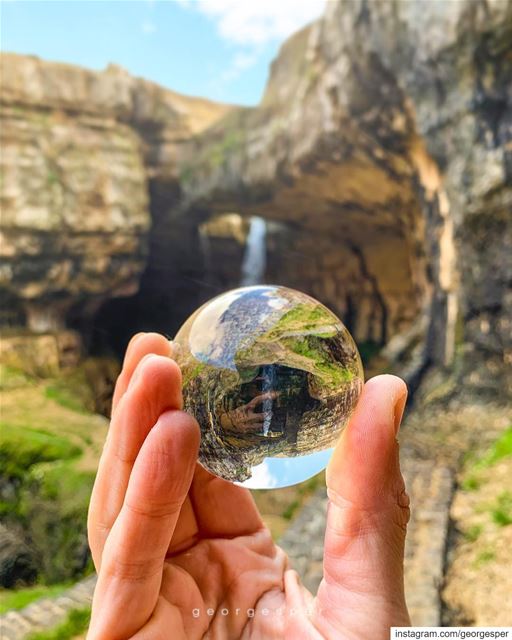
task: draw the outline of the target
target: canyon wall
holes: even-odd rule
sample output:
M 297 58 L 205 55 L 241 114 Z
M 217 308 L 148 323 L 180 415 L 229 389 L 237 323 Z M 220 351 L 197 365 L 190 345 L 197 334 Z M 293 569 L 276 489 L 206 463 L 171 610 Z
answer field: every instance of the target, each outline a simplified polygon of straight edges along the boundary
M 2 191 L 4 246 L 3 288 L 11 308 L 5 322 L 38 330 L 65 325 L 75 327 L 121 349 L 132 330 L 157 329 L 172 336 L 186 316 L 202 301 L 240 282 L 241 264 L 251 215 L 267 220 L 265 281 L 297 287 L 317 297 L 342 316 L 360 344 L 384 346 L 390 362 L 413 357 L 412 379 L 432 363 L 444 367 L 462 361 L 463 382 L 492 392 L 509 388 L 512 357 L 512 238 L 512 2 L 488 0 L 374 3 L 363 0 L 328 2 L 324 17 L 287 40 L 273 64 L 263 100 L 257 108 L 238 108 L 180 96 L 113 67 L 100 74 L 19 56 L 3 55 L 4 180 Z
M 184 97 L 137 78 L 112 65 L 101 74 L 64 64 L 45 62 L 33 57 L 3 54 L 1 60 L 2 82 L 1 227 L 3 325 L 25 324 L 33 332 L 56 331 L 71 323 L 87 324 L 104 301 L 136 293 L 147 258 L 154 185 L 169 182 L 171 190 L 176 180 L 174 163 L 180 143 L 230 109 L 205 100 Z

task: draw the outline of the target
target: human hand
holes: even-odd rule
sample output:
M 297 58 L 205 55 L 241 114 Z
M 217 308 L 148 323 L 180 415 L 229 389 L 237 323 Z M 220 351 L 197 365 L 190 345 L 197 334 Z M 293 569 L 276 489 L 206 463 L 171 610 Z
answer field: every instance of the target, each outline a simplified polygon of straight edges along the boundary
M 324 558 L 324 576 L 315 598 L 301 585 L 297 573 L 289 567 L 286 555 L 272 540 L 248 490 L 211 475 L 196 462 L 200 436 L 197 421 L 182 411 L 181 376 L 178 365 L 171 359 L 171 344 L 158 334 L 139 334 L 131 340 L 115 390 L 111 425 L 100 462 L 89 511 L 89 540 L 98 576 L 88 640 L 232 638 L 381 639 L 388 638 L 390 626 L 409 625 L 403 590 L 403 563 L 406 526 L 409 516 L 408 501 L 399 467 L 396 435 L 407 395 L 405 384 L 393 376 L 378 376 L 367 383 L 349 425 L 342 434 L 327 470 L 329 503 Z

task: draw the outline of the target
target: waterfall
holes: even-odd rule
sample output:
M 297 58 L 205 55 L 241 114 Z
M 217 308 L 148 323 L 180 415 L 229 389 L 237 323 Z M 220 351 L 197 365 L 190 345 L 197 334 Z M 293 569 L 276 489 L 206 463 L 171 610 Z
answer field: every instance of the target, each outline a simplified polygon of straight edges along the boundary
M 249 232 L 247 237 L 245 250 L 242 263 L 242 269 L 241 286 L 249 286 L 258 284 L 264 279 L 266 264 L 266 225 L 265 220 L 254 215 L 250 220 L 250 225 Z
M 262 369 L 263 382 L 262 387 L 262 394 L 269 394 L 275 390 L 275 370 L 274 365 L 264 365 Z M 272 397 L 266 397 L 263 401 L 262 405 L 263 425 L 263 435 L 267 437 L 272 422 L 273 414 L 272 407 L 273 409 L 273 401 Z

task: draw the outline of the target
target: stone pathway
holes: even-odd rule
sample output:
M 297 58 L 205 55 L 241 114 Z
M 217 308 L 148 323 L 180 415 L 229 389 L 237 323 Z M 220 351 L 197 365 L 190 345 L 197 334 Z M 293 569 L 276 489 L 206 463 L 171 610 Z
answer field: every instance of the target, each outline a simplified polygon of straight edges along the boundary
M 97 577 L 93 575 L 77 583 L 57 597 L 53 598 L 42 598 L 17 611 L 12 611 L 0 616 L 0 639 L 5 640 L 21 640 L 31 634 L 36 632 L 54 628 L 64 621 L 71 610 L 83 608 L 90 605 Z
M 438 465 L 432 461 L 420 461 L 412 459 L 401 463 L 411 501 L 411 519 L 408 530 L 406 549 L 406 596 L 413 624 L 419 626 L 438 626 L 441 621 L 441 605 L 439 591 L 443 577 L 445 549 L 448 528 L 449 510 L 453 492 L 453 475 L 448 467 Z M 322 576 L 323 541 L 327 500 L 324 488 L 313 495 L 281 538 L 280 544 L 290 556 L 292 563 L 309 589 L 315 593 Z M 90 605 L 95 582 L 95 575 L 80 582 L 56 598 L 39 600 L 18 611 L 12 611 L 0 617 L 1 640 L 21 640 L 31 633 L 55 627 L 64 620 L 70 610 Z

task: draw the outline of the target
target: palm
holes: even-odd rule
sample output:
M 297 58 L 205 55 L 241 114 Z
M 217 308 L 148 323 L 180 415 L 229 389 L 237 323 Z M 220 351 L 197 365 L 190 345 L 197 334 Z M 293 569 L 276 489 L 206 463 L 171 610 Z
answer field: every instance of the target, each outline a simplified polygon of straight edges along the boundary
M 386 384 L 393 403 L 378 408 L 378 394 L 365 390 L 367 415 L 360 408 L 338 447 L 327 472 L 330 505 L 325 543 L 324 577 L 315 599 L 300 583 L 296 572 L 290 569 L 285 553 L 275 545 L 257 510 L 249 491 L 213 476 L 195 463 L 199 441 L 198 427 L 190 416 L 181 412 L 181 381 L 177 367 L 170 358 L 169 343 L 157 334 L 146 334 L 131 342 L 114 397 L 112 422 L 96 480 L 89 516 L 89 540 L 99 575 L 89 636 L 91 640 L 123 638 L 348 638 L 388 638 L 389 626 L 409 623 L 403 596 L 403 547 L 408 509 L 398 465 L 393 429 L 405 400 L 402 386 L 389 376 Z M 366 421 L 375 422 L 373 441 L 366 441 Z M 377 466 L 368 463 L 368 455 L 374 455 Z M 144 358 L 149 352 L 161 356 Z
M 268 618 L 254 611 L 268 600 L 267 604 L 277 608 L 284 607 L 283 579 L 286 560 L 284 553 L 273 544 L 267 531 L 261 531 L 231 539 L 203 539 L 186 551 L 166 560 L 160 596 L 181 616 L 181 633 L 183 638 L 203 638 L 208 631 L 213 638 L 237 638 L 253 633 L 254 637 L 267 638 L 270 634 L 264 634 L 261 629 Z

